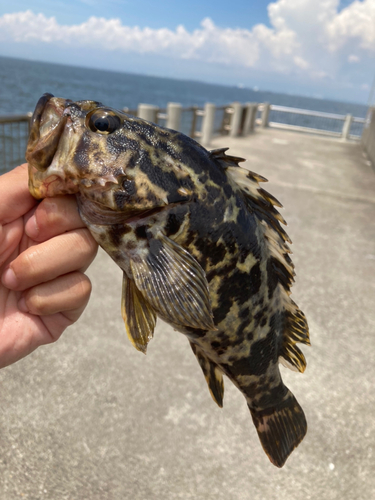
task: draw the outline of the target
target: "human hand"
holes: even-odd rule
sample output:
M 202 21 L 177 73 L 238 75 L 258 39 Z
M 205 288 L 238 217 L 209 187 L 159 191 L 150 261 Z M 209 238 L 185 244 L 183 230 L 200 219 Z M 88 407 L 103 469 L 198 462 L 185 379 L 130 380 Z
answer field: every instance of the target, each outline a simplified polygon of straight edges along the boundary
M 87 304 L 91 291 L 91 284 L 84 272 L 95 257 L 97 250 L 97 245 L 80 218 L 74 196 L 67 196 L 43 199 L 39 204 L 29 193 L 28 182 L 27 163 L 9 172 L 0 177 L 0 368 L 4 367 L 17 361 L 42 345 L 56 341 L 65 329 L 79 318 Z

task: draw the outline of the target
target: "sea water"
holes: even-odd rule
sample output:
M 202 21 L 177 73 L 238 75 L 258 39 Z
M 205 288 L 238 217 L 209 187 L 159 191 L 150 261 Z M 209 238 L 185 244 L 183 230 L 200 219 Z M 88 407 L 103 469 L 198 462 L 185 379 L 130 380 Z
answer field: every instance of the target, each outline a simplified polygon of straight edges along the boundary
M 139 103 L 152 104 L 164 109 L 168 102 L 179 102 L 185 107 L 196 105 L 203 106 L 207 101 L 219 105 L 225 105 L 235 101 L 244 102 L 266 102 L 279 105 L 346 115 L 350 113 L 354 116 L 365 117 L 367 109 L 365 105 L 270 92 L 201 82 L 157 77 L 62 65 L 42 62 L 0 57 L 0 115 L 18 113 L 25 113 L 33 110 L 37 101 L 41 95 L 47 92 L 59 97 L 69 98 L 74 101 L 84 99 L 100 101 L 108 106 L 119 109 L 126 107 L 136 109 Z
M 33 110 L 40 96 L 46 92 L 75 101 L 85 99 L 98 101 L 108 106 L 118 109 L 136 110 L 139 103 L 153 104 L 162 109 L 166 108 L 168 102 L 179 102 L 184 108 L 194 106 L 203 107 L 207 101 L 220 106 L 227 105 L 235 101 L 245 102 L 268 102 L 272 104 L 342 115 L 350 114 L 364 119 L 367 109 L 365 105 L 263 91 L 194 81 L 173 79 L 62 65 L 42 62 L 0 57 L 0 115 L 24 114 Z M 24 155 L 28 134 L 28 124 L 0 124 L 0 172 L 7 170 L 24 161 Z M 325 118 L 319 118 L 271 110 L 270 121 L 311 128 L 333 131 L 340 135 L 344 121 Z M 189 134 L 191 129 L 192 113 L 183 113 L 180 131 Z M 358 136 L 362 132 L 363 123 L 352 123 L 351 133 Z M 215 118 L 215 130 L 221 127 L 224 111 L 217 111 Z M 198 117 L 196 130 L 200 130 L 202 117 Z M 160 120 L 159 125 L 165 125 L 165 120 Z

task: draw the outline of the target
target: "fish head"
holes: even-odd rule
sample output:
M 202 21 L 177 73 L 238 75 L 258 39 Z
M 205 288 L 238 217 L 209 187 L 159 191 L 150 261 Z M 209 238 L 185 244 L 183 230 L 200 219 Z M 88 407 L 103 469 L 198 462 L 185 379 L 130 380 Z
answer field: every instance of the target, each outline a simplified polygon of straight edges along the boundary
M 95 204 L 95 210 L 121 213 L 122 220 L 150 210 L 160 209 L 171 204 L 190 200 L 194 194 L 194 184 L 191 179 L 191 172 L 179 159 L 179 141 L 173 140 L 173 135 L 182 135 L 105 106 L 98 102 L 89 100 L 73 102 L 69 100 L 55 97 L 50 94 L 44 94 L 37 103 L 32 119 L 30 135 L 26 153 L 26 158 L 29 165 L 29 188 L 33 196 L 38 199 L 66 194 L 77 194 L 84 203 Z

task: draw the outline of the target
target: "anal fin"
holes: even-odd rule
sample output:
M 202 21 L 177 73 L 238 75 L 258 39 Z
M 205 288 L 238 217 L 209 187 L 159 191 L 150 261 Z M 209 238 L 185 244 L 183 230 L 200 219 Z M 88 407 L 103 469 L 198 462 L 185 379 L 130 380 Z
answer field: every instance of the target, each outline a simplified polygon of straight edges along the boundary
M 303 439 L 307 430 L 307 425 L 304 413 L 301 407 L 292 393 L 288 391 L 286 396 L 281 403 L 273 408 L 268 408 L 265 410 L 257 411 L 249 406 L 253 421 L 255 425 L 263 448 L 272 463 L 276 466 L 281 468 L 285 463 L 288 457 Z
M 129 279 L 124 272 L 123 278 L 121 311 L 127 333 L 130 340 L 136 349 L 146 354 L 148 342 L 152 339 L 154 330 L 156 323 L 156 315 L 154 311 L 137 288 L 133 280 Z
M 211 395 L 213 399 L 218 405 L 221 409 L 223 407 L 224 385 L 222 372 L 218 366 L 210 360 L 207 357 L 199 347 L 195 343 L 190 342 L 191 347 L 196 357 L 206 379 L 209 389 Z

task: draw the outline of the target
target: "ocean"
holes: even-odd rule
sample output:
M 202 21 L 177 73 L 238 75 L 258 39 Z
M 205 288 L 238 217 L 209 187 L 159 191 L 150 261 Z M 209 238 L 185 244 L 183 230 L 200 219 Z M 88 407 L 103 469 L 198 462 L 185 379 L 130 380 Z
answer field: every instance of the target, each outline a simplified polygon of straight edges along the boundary
M 367 107 L 361 104 L 342 102 L 278 93 L 199 82 L 133 74 L 61 65 L 42 62 L 0 57 L 0 115 L 23 113 L 33 110 L 39 97 L 46 92 L 73 100 L 87 99 L 99 101 L 110 107 L 136 109 L 139 103 L 152 104 L 164 109 L 168 102 L 179 102 L 185 107 L 196 105 L 201 106 L 208 102 L 218 105 L 225 105 L 235 101 L 244 102 L 267 102 L 274 104 L 339 114 L 351 114 L 358 117 L 366 117 Z
M 130 110 L 136 110 L 139 103 L 153 104 L 162 109 L 166 108 L 168 102 L 179 102 L 184 108 L 194 106 L 202 107 L 207 101 L 220 106 L 227 105 L 234 101 L 259 103 L 266 102 L 276 105 L 320 111 L 342 115 L 350 114 L 364 119 L 368 108 L 361 104 L 342 102 L 249 89 L 201 82 L 157 77 L 62 65 L 42 62 L 0 57 L 0 115 L 24 114 L 34 110 L 35 105 L 41 95 L 47 92 L 59 97 L 69 98 L 74 101 L 85 99 L 99 101 L 108 106 L 119 109 L 126 107 Z M 24 156 L 28 135 L 28 123 L 13 124 L 0 122 L 0 173 L 5 171 L 25 161 Z M 343 122 L 338 120 L 300 115 L 271 110 L 270 121 L 287 124 L 333 131 L 340 134 Z M 180 131 L 190 134 L 192 113 L 183 113 Z M 358 136 L 362 134 L 363 123 L 352 123 L 351 133 Z M 215 129 L 220 129 L 224 111 L 215 114 Z M 202 117 L 198 117 L 196 130 L 200 130 Z M 165 121 L 161 120 L 159 125 L 164 125 Z

